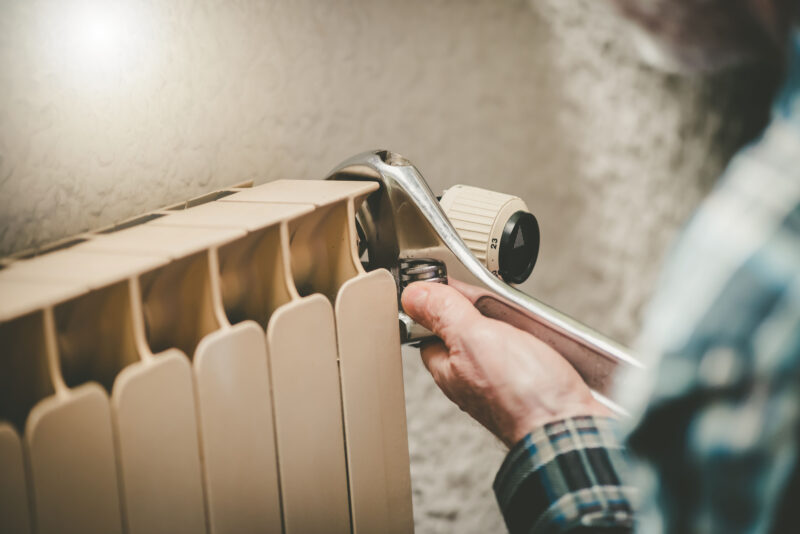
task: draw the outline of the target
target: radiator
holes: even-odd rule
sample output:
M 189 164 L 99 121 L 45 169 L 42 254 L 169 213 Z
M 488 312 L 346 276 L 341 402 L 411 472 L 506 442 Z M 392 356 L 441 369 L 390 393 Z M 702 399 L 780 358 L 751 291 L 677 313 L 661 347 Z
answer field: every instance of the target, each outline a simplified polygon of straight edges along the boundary
M 359 262 L 354 221 L 359 204 L 379 185 L 373 182 L 283 180 L 252 188 L 240 188 L 212 195 L 210 202 L 191 202 L 153 213 L 134 222 L 79 236 L 60 249 L 10 262 L 0 273 L 0 533 L 200 533 L 285 532 L 290 533 L 413 532 L 408 448 L 397 314 L 397 291 L 392 275 L 383 269 L 366 273 Z

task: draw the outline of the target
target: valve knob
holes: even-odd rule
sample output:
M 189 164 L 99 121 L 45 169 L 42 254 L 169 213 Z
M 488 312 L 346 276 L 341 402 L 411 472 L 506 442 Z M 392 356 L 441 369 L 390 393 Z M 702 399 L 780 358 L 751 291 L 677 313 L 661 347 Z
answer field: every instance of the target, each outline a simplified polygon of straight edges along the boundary
M 494 274 L 509 283 L 522 283 L 530 276 L 538 256 L 540 237 L 538 222 L 522 200 L 518 197 L 471 186 L 457 185 L 445 191 L 440 201 L 441 206 L 460 236 L 475 256 Z

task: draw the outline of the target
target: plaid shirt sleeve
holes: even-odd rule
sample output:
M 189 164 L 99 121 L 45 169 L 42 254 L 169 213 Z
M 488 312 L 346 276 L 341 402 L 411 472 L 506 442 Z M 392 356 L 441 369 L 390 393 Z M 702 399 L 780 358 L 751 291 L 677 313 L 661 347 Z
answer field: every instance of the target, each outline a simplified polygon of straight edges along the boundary
M 509 452 L 495 479 L 494 490 L 510 532 L 535 534 L 577 532 L 627 533 L 631 530 L 633 513 L 630 501 L 633 489 L 622 484 L 618 474 L 625 464 L 624 451 L 611 429 L 612 419 L 586 416 L 571 418 L 549 424 L 529 434 Z
M 760 138 L 734 158 L 720 182 L 686 228 L 671 255 L 650 307 L 637 351 L 649 370 L 642 376 L 622 376 L 617 382 L 615 399 L 635 416 L 621 423 L 632 462 L 628 478 L 642 493 L 636 520 L 638 531 L 682 534 L 688 532 L 727 533 L 800 533 L 800 508 L 796 502 L 800 485 L 800 28 L 792 38 L 787 81 L 776 102 L 771 123 Z

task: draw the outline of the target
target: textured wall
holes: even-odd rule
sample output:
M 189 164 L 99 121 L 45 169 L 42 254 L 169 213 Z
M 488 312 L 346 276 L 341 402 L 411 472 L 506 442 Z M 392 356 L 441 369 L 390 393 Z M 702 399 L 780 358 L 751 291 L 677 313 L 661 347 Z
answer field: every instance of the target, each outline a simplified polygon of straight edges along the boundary
M 665 77 L 638 64 L 617 26 L 597 0 L 465 0 L 209 1 L 132 2 L 0 0 L 0 255 L 36 245 L 246 179 L 319 178 L 341 159 L 368 148 L 387 147 L 406 155 L 425 172 L 435 190 L 457 183 L 489 186 L 522 196 L 540 219 L 544 236 L 540 262 L 526 290 L 626 342 L 631 339 L 669 239 L 712 184 L 727 157 L 760 119 L 769 85 L 758 72 L 707 81 Z M 504 453 L 499 444 L 447 402 L 423 371 L 415 354 L 408 353 L 405 362 L 415 513 L 419 532 L 496 532 L 503 528 L 489 486 Z

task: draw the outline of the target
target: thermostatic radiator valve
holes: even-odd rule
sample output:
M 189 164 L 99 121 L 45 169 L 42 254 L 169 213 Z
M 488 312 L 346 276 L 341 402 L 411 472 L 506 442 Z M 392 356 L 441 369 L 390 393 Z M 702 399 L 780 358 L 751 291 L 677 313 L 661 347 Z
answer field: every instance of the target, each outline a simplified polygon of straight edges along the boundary
M 540 236 L 538 222 L 525 203 L 518 197 L 471 186 L 455 185 L 444 192 L 440 200 L 441 207 L 459 235 L 476 258 L 484 264 L 491 273 L 502 278 L 507 283 L 519 284 L 527 280 L 533 269 L 539 252 Z

